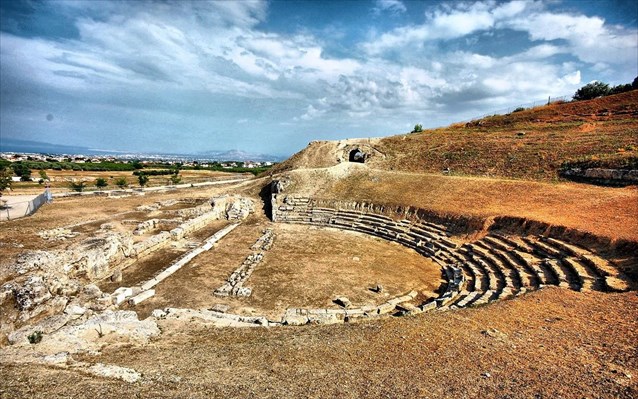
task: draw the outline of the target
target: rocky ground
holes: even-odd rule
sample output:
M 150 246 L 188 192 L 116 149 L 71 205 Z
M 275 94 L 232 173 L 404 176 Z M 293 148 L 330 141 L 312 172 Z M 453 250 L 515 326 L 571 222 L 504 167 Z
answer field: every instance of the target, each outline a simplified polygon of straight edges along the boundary
M 638 358 L 636 354 L 638 338 L 638 297 L 635 292 L 619 294 L 591 293 L 584 294 L 552 287 L 517 298 L 477 308 L 350 324 L 313 327 L 222 329 L 185 322 L 161 325 L 163 335 L 144 346 L 111 346 L 98 355 L 76 356 L 73 360 L 113 364 L 137 370 L 143 377 L 138 382 L 129 383 L 116 379 L 98 378 L 69 365 L 54 366 L 2 364 L 0 397 L 164 397 L 168 398 L 241 397 L 335 397 L 348 398 L 367 397 L 566 398 L 634 398 L 638 393 Z
M 264 177 L 232 186 L 148 194 L 117 199 L 92 197 L 58 199 L 29 218 L 3 223 L 0 232 L 0 282 L 4 287 L 1 298 L 0 398 L 31 397 L 257 397 L 592 398 L 635 398 L 638 394 L 638 296 L 636 291 L 616 293 L 594 291 L 580 292 L 548 285 L 510 299 L 464 308 L 399 317 L 388 316 L 335 325 L 278 326 L 244 319 L 253 313 L 277 314 L 289 306 L 340 307 L 331 301 L 337 293 L 348 295 L 357 306 L 376 296 L 366 288 L 380 282 L 389 297 L 413 288 L 433 295 L 441 283 L 441 270 L 430 260 L 395 244 L 354 233 L 314 227 L 273 223 L 267 219 L 269 194 L 262 189 L 270 180 Z M 561 183 L 407 173 L 345 163 L 327 169 L 302 169 L 285 173 L 288 193 L 332 199 L 425 208 L 455 225 L 469 224 L 449 239 L 459 244 L 487 233 L 483 227 L 501 216 L 515 217 L 546 232 L 552 225 L 592 244 L 591 250 L 611 260 L 635 277 L 636 261 L 625 250 L 638 236 L 636 188 L 607 188 Z M 202 253 L 154 287 L 156 297 L 136 305 L 114 306 L 111 291 L 122 285 L 135 286 L 151 280 L 194 250 Z M 247 260 L 251 275 L 245 285 L 254 291 L 250 297 L 216 297 L 212 292 L 227 283 L 235 284 L 246 276 L 236 270 Z M 32 249 L 67 255 L 50 270 L 40 267 L 28 268 L 18 259 Z M 208 309 L 219 302 L 245 318 L 218 320 Z M 211 198 L 226 194 L 224 217 L 200 217 L 211 210 Z M 51 276 L 62 278 L 69 264 L 79 271 L 71 276 L 72 284 L 51 285 Z M 51 313 L 29 314 L 43 303 L 65 297 Z M 208 239 L 239 221 L 243 222 L 219 241 L 205 248 Z M 29 330 L 31 324 L 47 320 L 41 340 Z M 266 249 L 257 244 L 270 228 L 275 242 Z M 167 245 L 146 254 L 147 244 L 166 238 Z M 153 311 L 165 307 L 201 308 L 205 311 Z M 114 249 L 109 261 L 98 262 L 101 249 Z M 122 262 L 131 262 L 120 274 L 112 267 Z M 31 273 L 43 280 L 31 281 Z M 22 326 L 21 334 L 9 334 Z

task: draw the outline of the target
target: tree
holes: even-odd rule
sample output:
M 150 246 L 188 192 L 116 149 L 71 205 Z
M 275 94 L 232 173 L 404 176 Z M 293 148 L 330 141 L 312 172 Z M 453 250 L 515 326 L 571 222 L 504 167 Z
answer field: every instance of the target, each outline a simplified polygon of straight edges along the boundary
M 5 189 L 10 189 L 12 180 L 11 179 L 12 174 L 13 174 L 9 169 L 2 165 L 0 165 L 0 198 L 2 195 L 3 191 L 7 190 Z
M 630 91 L 633 90 L 631 84 L 624 84 L 622 85 L 617 85 L 610 89 L 610 93 L 608 94 L 617 94 Z
M 638 77 L 636 77 L 633 81 L 631 86 L 633 87 L 631 88 L 635 90 L 638 89 Z
M 172 184 L 179 184 L 181 181 L 182 180 L 180 175 L 178 174 L 173 174 L 170 178 L 170 180 Z
M 72 182 L 71 181 L 70 186 L 73 191 L 79 192 L 83 192 L 86 185 L 84 181 L 80 181 L 78 182 Z
M 143 187 L 148 183 L 149 179 L 150 178 L 146 175 L 142 173 L 138 175 L 138 180 L 141 187 Z
M 11 165 L 14 172 L 17 176 L 21 177 L 20 181 L 30 181 L 31 179 L 31 171 L 27 165 L 21 163 L 21 162 L 17 162 Z
M 422 132 L 423 128 L 422 130 L 422 125 L 420 124 L 416 124 L 413 129 L 412 133 Z
M 134 160 L 133 162 L 132 160 L 132 166 L 135 168 L 133 169 L 138 169 L 138 170 L 143 168 L 143 164 L 138 160 Z
M 572 99 L 576 101 L 588 100 L 604 96 L 609 95 L 611 90 L 608 84 L 598 81 L 594 81 L 584 86 L 577 90 Z
M 41 180 L 49 180 L 49 178 L 44 169 L 40 169 L 39 171 L 39 175 Z
M 96 179 L 96 187 L 101 189 L 109 185 L 106 179 L 101 177 Z
M 128 186 L 128 183 L 125 177 L 120 177 L 115 180 L 114 184 L 120 188 L 121 189 L 122 189 L 127 186 Z

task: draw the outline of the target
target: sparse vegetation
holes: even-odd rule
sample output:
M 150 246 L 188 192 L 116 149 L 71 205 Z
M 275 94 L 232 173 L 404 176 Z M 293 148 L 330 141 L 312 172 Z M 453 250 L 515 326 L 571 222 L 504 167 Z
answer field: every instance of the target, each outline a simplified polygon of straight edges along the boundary
M 523 111 L 527 108 L 522 107 L 518 107 L 516 108 L 511 112 L 514 113 Z
M 173 174 L 169 179 L 172 184 L 178 184 L 180 183 L 182 179 L 180 175 L 178 174 Z
M 141 187 L 145 187 L 149 180 L 149 177 L 145 174 L 142 173 L 138 175 L 138 181 Z
M 128 183 L 125 177 L 118 177 L 113 183 L 121 189 L 122 189 L 128 186 Z
M 11 187 L 11 176 L 12 174 L 10 170 L 4 165 L 0 165 L 0 197 L 2 196 L 3 192 Z
M 83 192 L 86 187 L 86 183 L 83 181 L 80 181 L 76 182 L 71 182 L 70 184 L 70 188 L 74 191 L 79 192 Z
M 21 181 L 31 181 L 31 170 L 27 164 L 20 162 L 16 162 L 11 165 L 12 168 L 16 176 L 19 176 Z
M 108 181 L 104 178 L 97 178 L 95 183 L 97 188 L 102 189 L 108 186 Z
M 143 170 L 137 170 L 133 172 L 134 177 L 135 176 L 139 176 L 140 174 L 144 174 L 148 176 L 154 176 L 169 175 L 173 174 L 178 173 L 178 169 L 174 169 L 172 170 L 147 170 L 141 171 Z

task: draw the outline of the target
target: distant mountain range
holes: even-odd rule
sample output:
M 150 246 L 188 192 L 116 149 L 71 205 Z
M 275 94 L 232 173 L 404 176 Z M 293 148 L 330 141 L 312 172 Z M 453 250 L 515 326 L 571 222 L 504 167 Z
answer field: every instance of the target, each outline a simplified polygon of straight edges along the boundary
M 34 153 L 57 154 L 80 154 L 89 155 L 104 154 L 101 152 L 92 150 L 87 147 L 62 145 L 43 142 L 24 140 L 2 137 L 0 140 L 0 152 L 13 152 Z
M 208 151 L 200 152 L 194 155 L 204 158 L 216 160 L 229 160 L 244 161 L 248 160 L 253 161 L 280 161 L 285 159 L 285 157 L 273 155 L 265 154 L 258 154 L 237 150 L 229 150 L 227 151 Z
M 213 150 L 200 152 L 193 154 L 159 153 L 125 151 L 96 149 L 80 146 L 73 146 L 34 141 L 1 137 L 0 140 L 0 152 L 40 153 L 45 154 L 102 155 L 102 156 L 109 155 L 125 158 L 143 158 L 148 157 L 157 158 L 163 156 L 170 158 L 181 158 L 197 160 L 240 161 L 280 161 L 286 157 L 266 154 L 256 154 L 238 150 L 216 151 Z

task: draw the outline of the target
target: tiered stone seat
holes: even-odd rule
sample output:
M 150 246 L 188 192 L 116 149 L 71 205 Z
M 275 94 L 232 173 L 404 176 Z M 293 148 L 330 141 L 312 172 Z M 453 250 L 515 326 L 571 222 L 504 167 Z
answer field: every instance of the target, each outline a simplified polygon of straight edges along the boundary
M 545 244 L 561 251 L 577 259 L 573 261 L 580 263 L 585 270 L 590 275 L 584 274 L 580 275 L 583 277 L 591 277 L 600 281 L 603 285 L 602 289 L 614 291 L 625 291 L 630 288 L 629 279 L 609 262 L 599 257 L 587 250 L 554 238 L 541 237 Z
M 565 273 L 568 273 L 574 277 L 570 279 L 580 285 L 580 289 L 585 291 L 595 289 L 603 289 L 604 285 L 604 279 L 593 270 L 582 263 L 576 258 L 571 257 L 564 253 L 559 249 L 541 242 L 538 238 L 526 237 L 525 239 L 527 243 L 534 246 L 534 251 L 541 256 L 545 257 L 544 265 L 551 268 L 558 276 L 560 265 L 564 266 L 563 272 L 564 276 L 559 276 L 559 278 L 567 278 Z M 553 258 L 557 261 L 552 262 Z
M 503 264 L 508 268 L 512 270 L 512 278 L 519 286 L 519 294 L 531 289 L 537 289 L 539 284 L 537 276 L 534 270 L 530 270 L 524 262 L 519 262 L 511 252 L 514 251 L 515 247 L 500 239 L 491 236 L 487 236 L 482 239 L 484 247 L 489 249 L 492 254 L 502 261 Z
M 496 277 L 483 261 L 477 259 L 471 251 L 467 247 L 463 246 L 456 251 L 463 255 L 465 264 L 472 269 L 473 273 L 477 277 L 475 285 L 475 290 L 478 294 L 474 294 L 472 301 L 467 301 L 464 303 L 457 303 L 456 305 L 460 307 L 472 304 L 476 301 L 483 303 L 487 302 L 498 289 L 498 285 Z
M 459 247 L 450 237 L 445 227 L 425 221 L 395 220 L 388 216 L 376 213 L 372 210 L 382 212 L 383 208 L 365 204 L 358 206 L 354 203 L 345 204 L 346 209 L 337 209 L 322 207 L 313 207 L 314 201 L 293 199 L 280 207 L 279 219 L 287 222 L 320 225 L 355 231 L 399 243 L 438 263 L 441 267 L 448 282 L 446 291 L 433 301 L 429 300 L 418 306 L 407 302 L 397 309 L 403 314 L 422 312 L 433 308 L 450 309 L 478 305 L 517 295 L 549 285 L 555 285 L 576 290 L 600 289 L 622 291 L 628 289 L 628 279 L 607 261 L 580 247 L 553 238 L 510 236 L 493 232 L 479 240 Z M 353 311 L 348 311 L 351 317 L 358 317 Z M 381 311 L 386 308 L 381 304 L 377 313 Z
M 474 248 L 480 252 L 481 256 L 487 260 L 487 262 L 497 269 L 497 273 L 501 274 L 505 281 L 502 295 L 509 296 L 518 294 L 521 290 L 521 280 L 517 269 L 510 264 L 503 261 L 501 257 L 498 256 L 493 248 L 488 244 L 480 240 L 478 240 Z

